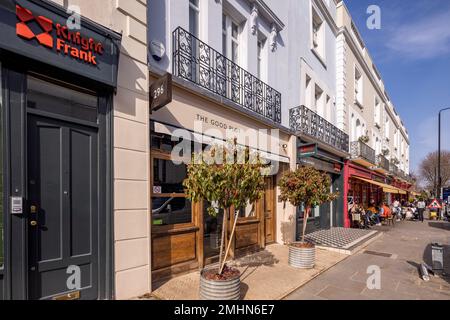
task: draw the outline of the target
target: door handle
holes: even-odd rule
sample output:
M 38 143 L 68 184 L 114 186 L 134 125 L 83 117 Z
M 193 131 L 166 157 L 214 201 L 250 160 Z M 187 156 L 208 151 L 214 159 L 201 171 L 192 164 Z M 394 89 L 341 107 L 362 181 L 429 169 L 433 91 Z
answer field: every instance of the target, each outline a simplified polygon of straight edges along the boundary
M 32 227 L 36 227 L 38 224 L 38 222 L 34 220 L 32 220 L 31 222 L 30 220 L 30 224 Z

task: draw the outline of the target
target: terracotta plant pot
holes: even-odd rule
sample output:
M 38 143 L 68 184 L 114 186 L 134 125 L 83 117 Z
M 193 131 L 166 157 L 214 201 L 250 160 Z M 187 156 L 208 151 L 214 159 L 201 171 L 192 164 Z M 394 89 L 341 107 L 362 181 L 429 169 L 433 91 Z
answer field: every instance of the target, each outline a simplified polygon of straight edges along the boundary
M 221 279 L 212 279 L 211 274 L 217 273 L 217 268 L 213 269 L 202 269 L 200 276 L 200 290 L 199 295 L 201 300 L 240 300 L 241 290 L 240 272 L 234 269 L 237 273 L 228 276 L 225 271 L 225 276 Z
M 298 242 L 296 242 L 289 245 L 289 265 L 296 268 L 303 269 L 310 269 L 314 268 L 315 264 L 316 249 L 314 244 Z

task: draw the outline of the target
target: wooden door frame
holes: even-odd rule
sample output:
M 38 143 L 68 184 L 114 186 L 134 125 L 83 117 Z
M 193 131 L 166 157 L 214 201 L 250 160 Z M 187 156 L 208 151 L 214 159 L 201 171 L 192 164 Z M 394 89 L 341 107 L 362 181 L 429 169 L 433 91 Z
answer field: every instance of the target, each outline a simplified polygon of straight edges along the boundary
M 272 218 L 271 216 L 272 222 L 272 229 L 273 240 L 269 242 L 267 242 L 266 235 L 266 222 L 264 209 L 264 205 L 262 202 L 262 214 L 263 236 L 261 237 L 262 241 L 264 247 L 268 245 L 268 244 L 272 244 L 276 242 L 277 236 L 277 229 L 276 224 L 277 220 L 276 209 L 276 175 L 266 178 L 266 181 L 270 179 L 272 183 L 272 187 L 265 190 L 266 193 L 270 188 L 269 192 L 271 193 L 272 202 L 271 200 L 271 208 Z

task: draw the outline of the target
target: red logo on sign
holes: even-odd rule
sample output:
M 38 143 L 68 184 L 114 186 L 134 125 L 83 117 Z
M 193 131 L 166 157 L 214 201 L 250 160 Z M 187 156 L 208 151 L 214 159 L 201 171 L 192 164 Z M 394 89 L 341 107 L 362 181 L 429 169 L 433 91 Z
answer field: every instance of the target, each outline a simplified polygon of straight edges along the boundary
M 53 49 L 60 54 L 67 56 L 92 65 L 98 65 L 97 55 L 103 55 L 104 51 L 103 44 L 90 37 L 85 37 L 78 31 L 70 31 L 67 26 L 56 23 L 55 26 L 55 42 L 52 34 L 54 24 L 51 19 L 41 16 L 34 16 L 31 11 L 16 4 L 16 14 L 19 21 L 16 26 L 16 34 L 21 37 L 27 40 L 31 40 L 36 38 L 39 43 L 43 46 Z M 40 27 L 42 32 L 36 35 L 30 27 L 30 24 L 35 21 Z M 57 44 L 54 46 L 54 42 Z
M 51 48 L 53 48 L 53 39 L 50 33 L 53 28 L 53 21 L 45 17 L 41 16 L 35 17 L 30 10 L 24 8 L 16 4 L 16 12 L 17 16 L 20 21 L 16 26 L 16 31 L 17 35 L 26 39 L 29 40 L 36 38 L 41 45 Z M 28 24 L 33 21 L 37 21 L 43 32 L 39 34 L 35 34 L 30 28 Z

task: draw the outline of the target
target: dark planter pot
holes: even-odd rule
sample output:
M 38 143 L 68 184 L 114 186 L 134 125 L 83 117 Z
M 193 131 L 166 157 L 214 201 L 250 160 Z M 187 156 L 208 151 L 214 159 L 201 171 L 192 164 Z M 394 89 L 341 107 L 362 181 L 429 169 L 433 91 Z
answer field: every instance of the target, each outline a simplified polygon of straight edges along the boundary
M 241 292 L 241 286 L 240 275 L 230 279 L 226 280 L 207 280 L 204 276 L 204 272 L 208 270 L 203 269 L 200 275 L 200 290 L 199 295 L 201 300 L 239 300 Z
M 302 248 L 291 245 L 289 247 L 289 265 L 296 268 L 303 269 L 310 269 L 314 268 L 315 264 L 315 260 L 316 250 L 315 246 L 308 248 Z

